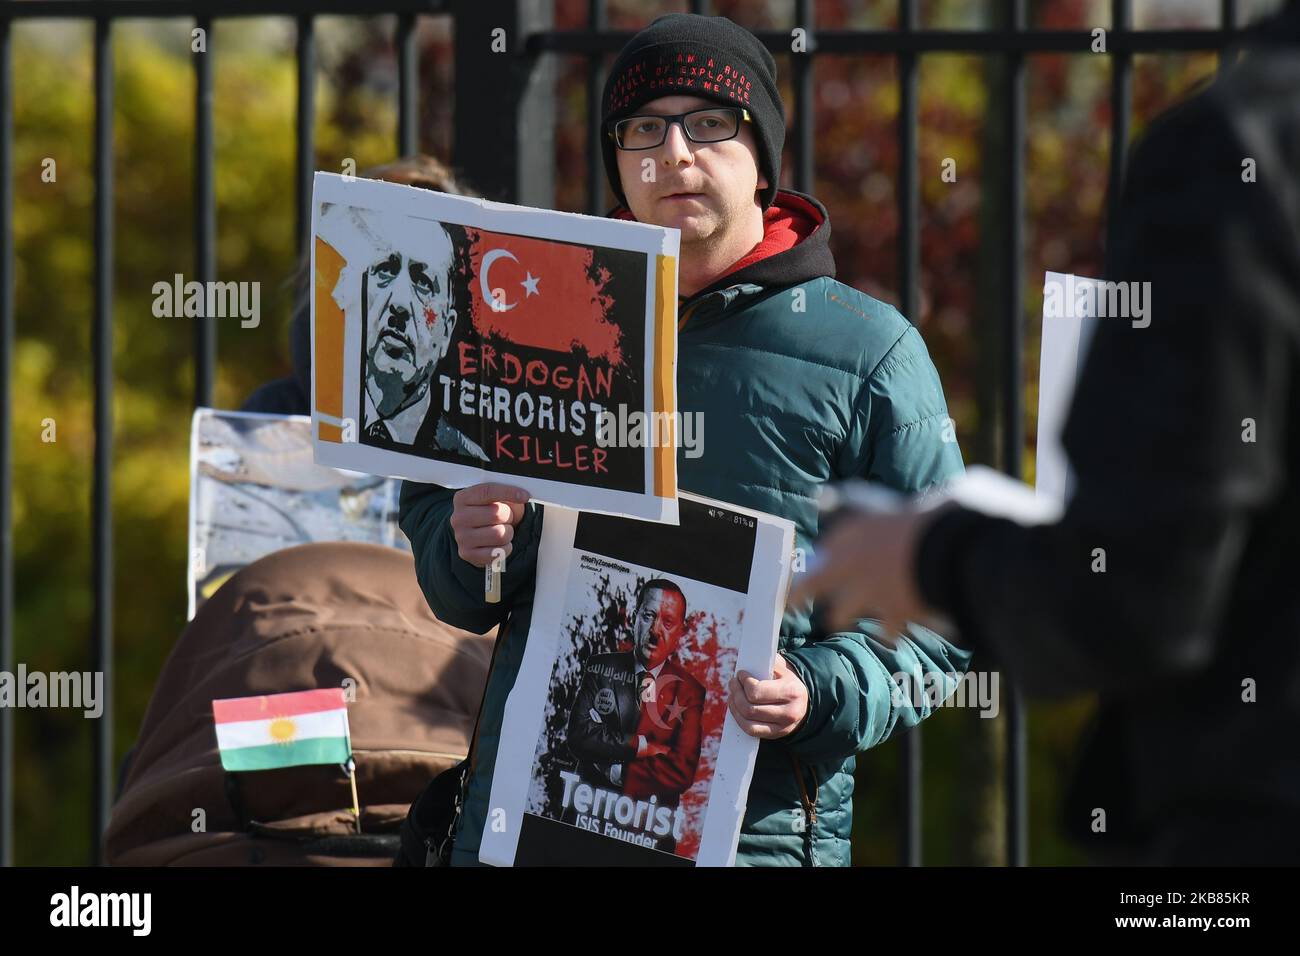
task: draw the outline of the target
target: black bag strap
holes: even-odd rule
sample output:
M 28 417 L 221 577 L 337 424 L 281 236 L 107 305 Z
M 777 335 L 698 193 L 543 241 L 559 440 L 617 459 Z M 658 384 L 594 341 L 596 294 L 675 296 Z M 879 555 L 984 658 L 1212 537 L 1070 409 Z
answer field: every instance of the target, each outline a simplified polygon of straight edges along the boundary
M 467 771 L 472 771 L 474 759 L 476 755 L 479 728 L 485 707 L 488 687 L 496 663 L 498 652 L 509 630 L 513 617 L 512 613 L 500 625 L 495 639 L 484 686 L 484 692 L 480 703 L 471 735 L 470 744 L 466 759 L 467 765 Z
M 508 633 L 514 615 L 510 615 L 499 625 L 492 652 L 484 685 L 484 690 L 471 734 L 470 743 L 466 758 L 460 764 L 461 771 L 457 782 L 452 814 L 446 832 L 436 846 L 427 840 L 425 866 L 441 865 L 449 858 L 450 850 L 462 811 L 469 779 L 472 773 L 477 752 L 478 733 L 485 708 L 488 689 L 500 648 Z

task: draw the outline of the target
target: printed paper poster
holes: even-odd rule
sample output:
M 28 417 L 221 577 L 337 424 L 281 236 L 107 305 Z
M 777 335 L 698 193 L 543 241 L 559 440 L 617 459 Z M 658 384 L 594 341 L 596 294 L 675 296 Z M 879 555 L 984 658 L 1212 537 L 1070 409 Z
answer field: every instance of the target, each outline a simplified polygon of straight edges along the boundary
M 790 572 L 794 533 L 791 522 L 721 503 L 682 494 L 678 526 L 552 509 L 545 513 L 534 609 L 523 663 L 506 706 L 491 795 L 492 815 L 481 842 L 480 860 L 497 865 L 731 865 L 758 743 L 729 717 L 727 686 L 737 669 L 770 676 Z
M 231 576 L 241 568 L 274 551 L 314 541 L 360 541 L 411 550 L 397 523 L 399 482 L 327 467 L 314 462 L 310 418 L 197 408 L 192 419 L 190 520 L 189 617 Z
M 677 230 L 445 195 L 409 186 L 317 173 L 313 198 L 313 290 L 314 422 L 318 461 L 337 467 L 458 487 L 496 479 L 520 486 L 544 503 L 671 522 L 676 514 L 675 430 L 667 430 L 668 442 L 627 441 L 626 421 L 675 422 L 676 286 Z
M 1096 302 L 1104 284 L 1101 280 L 1047 271 L 1044 286 L 1045 293 L 1040 358 L 1035 488 L 1038 495 L 1047 497 L 1063 507 L 1068 501 L 1073 489 L 1073 475 L 1061 443 L 1061 438 L 1079 374 L 1097 321 Z

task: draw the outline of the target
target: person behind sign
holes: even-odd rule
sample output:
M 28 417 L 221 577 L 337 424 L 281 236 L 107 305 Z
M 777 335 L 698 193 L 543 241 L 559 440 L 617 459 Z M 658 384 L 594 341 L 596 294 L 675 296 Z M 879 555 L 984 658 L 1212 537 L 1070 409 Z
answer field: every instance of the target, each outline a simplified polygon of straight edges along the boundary
M 659 805 L 676 806 L 683 792 L 692 785 L 701 750 L 705 688 L 673 657 L 685 630 L 686 600 L 678 585 L 666 579 L 652 579 L 639 587 L 632 622 L 632 650 L 594 655 L 588 660 L 568 724 L 567 747 L 580 760 L 580 774 L 594 786 L 616 789 L 635 800 L 655 795 Z
M 852 618 L 868 609 L 891 622 L 942 615 L 954 621 L 965 645 L 1001 659 L 1027 695 L 1049 697 L 1099 691 L 1098 715 L 1067 799 L 1066 824 L 1100 862 L 1166 866 L 1294 865 L 1300 855 L 1300 592 L 1295 588 L 1300 512 L 1300 114 L 1300 2 L 1294 1 L 1250 31 L 1278 48 L 1254 51 L 1202 92 L 1154 120 L 1135 148 L 1124 180 L 1106 273 L 1111 282 L 1150 282 L 1153 306 L 1147 325 L 1110 317 L 1099 322 L 1078 382 L 1062 440 L 1076 479 L 1071 499 L 1057 522 L 1026 527 L 971 505 L 845 517 L 819 545 L 822 561 L 794 590 L 824 600 L 831 617 Z
M 602 99 L 603 158 L 618 205 L 609 215 L 680 230 L 677 389 L 679 408 L 709 418 L 708 439 L 693 457 L 677 454 L 681 489 L 791 519 L 804 550 L 820 528 L 815 496 L 824 482 L 862 476 L 904 492 L 920 491 L 963 471 L 959 447 L 944 437 L 950 422 L 941 384 L 919 333 L 896 309 L 836 280 L 828 210 L 814 197 L 778 187 L 785 122 L 773 57 L 756 37 L 726 18 L 669 13 L 634 35 L 612 64 Z M 926 628 L 915 627 L 897 648 L 881 643 L 879 623 L 863 619 L 834 634 L 813 631 L 808 606 L 786 612 L 771 678 L 738 672 L 729 685 L 730 717 L 760 742 L 735 857 L 739 865 L 849 865 L 855 756 L 927 717 L 936 703 L 895 694 L 894 674 L 952 689 L 971 656 Z M 543 509 L 518 488 L 495 482 L 454 490 L 408 482 L 402 488 L 399 522 L 413 544 L 419 581 L 437 616 L 471 630 L 506 625 L 489 682 L 451 860 L 454 866 L 477 864 L 506 701 L 519 669 L 531 615 Z M 497 552 L 507 555 L 498 604 L 485 604 L 483 570 Z

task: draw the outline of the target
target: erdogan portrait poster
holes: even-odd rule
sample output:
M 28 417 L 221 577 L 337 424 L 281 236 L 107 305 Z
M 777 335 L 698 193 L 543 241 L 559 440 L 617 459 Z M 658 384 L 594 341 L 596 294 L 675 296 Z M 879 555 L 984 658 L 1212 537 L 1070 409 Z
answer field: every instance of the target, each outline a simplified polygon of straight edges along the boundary
M 676 287 L 679 232 L 673 229 L 447 195 L 415 187 L 317 172 L 314 181 L 312 263 L 313 434 L 317 461 L 334 467 L 457 488 L 495 479 L 522 487 L 542 503 L 671 523 L 676 521 Z
M 560 509 L 546 510 L 540 547 L 535 603 L 521 669 L 506 704 L 479 860 L 494 865 L 622 865 L 663 866 L 732 865 L 758 743 L 729 716 L 727 686 L 738 668 L 762 677 L 771 675 L 791 567 L 794 533 L 790 521 L 682 493 L 677 526 Z

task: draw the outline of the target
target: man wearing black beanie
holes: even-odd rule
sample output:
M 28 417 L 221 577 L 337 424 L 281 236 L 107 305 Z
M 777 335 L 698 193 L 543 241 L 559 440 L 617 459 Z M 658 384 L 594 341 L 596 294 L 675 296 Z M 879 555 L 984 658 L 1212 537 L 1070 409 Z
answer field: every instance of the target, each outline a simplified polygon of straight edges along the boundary
M 602 97 L 602 155 L 613 193 L 634 219 L 680 229 L 679 296 L 693 295 L 722 273 L 728 272 L 764 239 L 764 213 L 772 208 L 777 192 L 786 123 L 772 55 L 752 34 L 725 18 L 672 13 L 661 17 L 633 37 L 611 66 Z M 694 121 L 665 128 L 656 115 L 719 107 Z M 692 141 L 715 136 L 729 138 L 703 143 Z M 646 131 L 631 137 L 635 125 Z M 659 139 L 659 148 L 646 145 Z
M 725 18 L 670 13 L 634 35 L 612 65 L 602 98 L 602 144 L 607 174 L 619 204 L 610 215 L 679 229 L 678 407 L 709 426 L 698 456 L 679 453 L 678 482 L 684 490 L 788 518 L 796 524 L 799 566 L 818 530 L 817 493 L 822 484 L 856 475 L 904 492 L 918 492 L 959 474 L 963 467 L 938 377 L 917 330 L 895 309 L 835 280 L 828 212 L 814 197 L 778 188 L 785 119 L 772 56 L 756 37 Z M 855 755 L 922 721 L 938 702 L 901 695 L 897 685 L 954 690 L 970 655 L 921 626 L 896 648 L 881 643 L 879 623 L 865 619 L 835 634 L 815 631 L 807 607 L 786 614 L 773 676 L 764 680 L 739 671 L 729 686 L 731 716 L 744 731 L 761 739 L 736 855 L 739 865 L 848 865 Z M 542 509 L 518 489 L 491 483 L 459 491 L 408 483 L 402 488 L 401 525 L 412 542 L 421 585 L 440 620 L 479 632 L 501 623 L 505 628 L 487 690 L 451 863 L 473 865 L 488 817 L 491 779 L 506 701 L 519 667 L 531 613 Z M 482 572 L 497 547 L 507 551 L 499 605 L 484 605 Z

